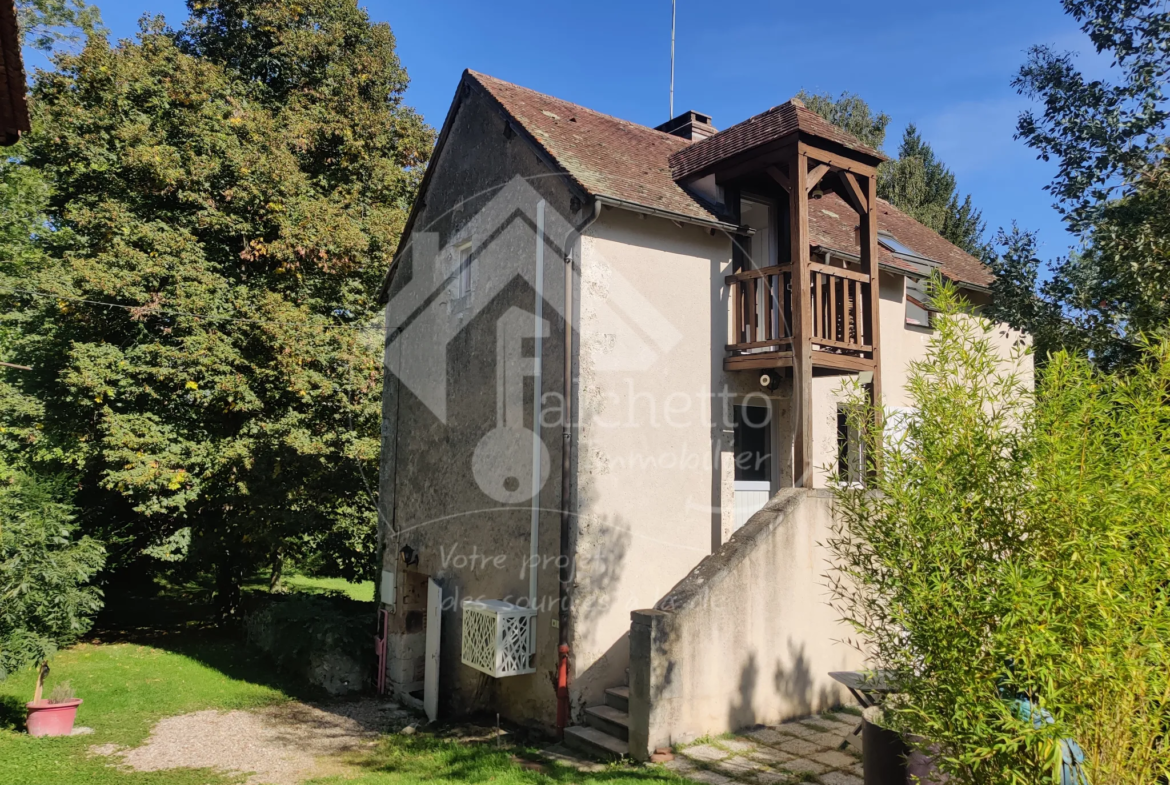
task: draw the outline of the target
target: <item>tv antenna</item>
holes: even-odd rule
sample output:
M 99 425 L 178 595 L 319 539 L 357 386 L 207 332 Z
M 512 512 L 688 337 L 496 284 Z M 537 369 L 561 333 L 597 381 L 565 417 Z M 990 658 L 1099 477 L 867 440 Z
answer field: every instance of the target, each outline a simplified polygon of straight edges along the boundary
M 672 0 L 672 16 L 671 39 L 671 55 L 670 78 L 669 113 L 668 120 L 673 119 L 674 115 L 673 107 L 674 95 L 675 46 L 676 0 Z

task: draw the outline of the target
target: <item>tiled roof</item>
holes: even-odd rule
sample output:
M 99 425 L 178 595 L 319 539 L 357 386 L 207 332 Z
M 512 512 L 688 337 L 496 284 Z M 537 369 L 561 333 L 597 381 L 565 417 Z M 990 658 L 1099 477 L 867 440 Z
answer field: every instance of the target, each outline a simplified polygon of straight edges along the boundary
M 468 75 L 485 89 L 587 193 L 626 201 L 705 221 L 720 220 L 674 181 L 668 161 L 671 154 L 692 144 L 688 140 L 604 114 L 469 70 Z
M 669 159 L 675 179 L 683 179 L 719 161 L 799 131 L 828 140 L 860 153 L 882 160 L 888 160 L 883 154 L 865 145 L 853 135 L 830 123 L 804 106 L 802 102 L 794 99 L 748 119 L 672 155 Z
M 697 143 L 601 113 L 469 70 L 467 76 L 482 87 L 585 192 L 705 221 L 723 220 L 676 182 L 672 174 L 670 160 L 681 152 L 699 149 L 732 130 L 774 114 L 768 123 L 782 123 L 785 106 L 794 111 L 801 128 L 818 122 L 816 135 L 828 137 L 829 129 L 843 138 L 852 138 L 806 109 L 787 103 L 703 141 Z M 916 252 L 941 264 L 943 273 L 953 279 L 986 287 L 993 279 L 985 265 L 883 200 L 878 201 L 878 223 L 880 231 L 887 231 Z M 843 199 L 827 190 L 822 199 L 810 201 L 810 238 L 813 244 L 852 254 L 860 253 L 855 231 L 859 217 Z M 916 269 L 880 247 L 879 263 L 912 272 Z M 853 143 L 873 155 L 878 154 L 853 139 Z

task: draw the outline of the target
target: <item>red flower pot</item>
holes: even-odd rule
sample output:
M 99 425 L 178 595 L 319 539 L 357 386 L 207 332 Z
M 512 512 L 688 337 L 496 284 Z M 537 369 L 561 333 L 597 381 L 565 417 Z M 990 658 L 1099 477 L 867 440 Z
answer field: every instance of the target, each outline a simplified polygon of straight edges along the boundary
M 66 736 L 71 734 L 76 716 L 78 706 L 82 703 L 82 699 L 74 699 L 59 703 L 50 703 L 45 700 L 27 703 L 27 729 L 30 736 L 38 737 L 43 736 Z

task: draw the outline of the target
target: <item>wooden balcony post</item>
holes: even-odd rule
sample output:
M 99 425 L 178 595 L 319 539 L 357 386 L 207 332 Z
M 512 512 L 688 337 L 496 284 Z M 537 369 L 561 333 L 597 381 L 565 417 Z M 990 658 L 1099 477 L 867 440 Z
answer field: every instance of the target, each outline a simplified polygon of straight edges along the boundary
M 870 275 L 869 296 L 864 309 L 865 327 L 872 346 L 873 378 L 870 393 L 876 411 L 875 424 L 880 427 L 881 423 L 882 384 L 881 379 L 880 306 L 880 276 L 878 262 L 877 178 L 875 174 L 867 177 L 867 209 L 862 217 L 861 267 L 863 272 Z
M 810 254 L 807 183 L 808 175 L 808 157 L 798 146 L 789 163 L 789 177 L 791 188 L 789 217 L 790 225 L 792 277 L 793 349 L 793 420 L 794 430 L 793 487 L 812 487 L 813 449 L 812 420 L 812 320 L 810 296 Z

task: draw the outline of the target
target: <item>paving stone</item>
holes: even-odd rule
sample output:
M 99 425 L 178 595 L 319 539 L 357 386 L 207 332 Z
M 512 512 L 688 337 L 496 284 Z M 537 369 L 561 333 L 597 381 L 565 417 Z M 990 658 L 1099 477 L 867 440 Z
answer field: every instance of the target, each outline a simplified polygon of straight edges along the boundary
M 829 749 L 837 749 L 845 739 L 845 735 L 840 733 L 827 732 L 805 737 L 805 740 Z
M 727 776 L 713 771 L 698 769 L 685 775 L 690 780 L 708 785 L 732 785 L 735 781 Z
M 858 762 L 849 767 L 849 771 L 855 775 L 860 778 L 864 778 L 864 769 L 863 765 L 859 762 Z
M 750 758 L 744 757 L 735 757 L 718 762 L 714 764 L 715 769 L 722 773 L 732 777 L 741 778 L 751 775 L 754 772 L 764 768 L 764 764 Z
M 777 749 L 773 749 L 766 747 L 762 747 L 750 754 L 750 757 L 763 762 L 769 765 L 773 765 L 786 762 L 792 760 L 795 756 Z
M 834 750 L 831 751 L 813 754 L 811 758 L 825 764 L 834 769 L 845 769 L 855 764 L 856 760 L 853 756 Z
M 702 744 L 682 750 L 681 754 L 698 761 L 711 762 L 722 760 L 730 756 L 729 752 L 720 749 L 710 744 Z
M 757 744 L 745 739 L 723 739 L 716 742 L 718 746 L 736 753 L 747 753 L 757 748 Z
M 828 726 L 831 732 L 836 732 L 843 735 L 852 733 L 861 722 L 861 717 L 854 718 L 847 715 L 834 715 L 834 719 L 828 719 L 824 718 L 818 719 L 818 724 L 822 724 Z
M 798 757 L 810 755 L 814 753 L 826 751 L 826 747 L 816 744 L 804 739 L 793 738 L 789 740 L 781 743 L 778 748 L 783 751 Z
M 755 776 L 755 780 L 762 785 L 780 785 L 795 781 L 795 776 L 787 772 L 765 771 L 760 771 Z
M 686 758 L 676 756 L 673 760 L 665 763 L 664 767 L 669 770 L 684 776 L 691 772 L 695 771 L 697 767 L 694 762 Z
M 817 716 L 800 719 L 797 723 L 811 729 L 817 733 L 824 733 L 833 730 L 828 722 L 824 722 Z
M 864 785 L 864 780 L 856 776 L 838 771 L 820 775 L 820 782 L 826 785 Z
M 753 731 L 746 735 L 760 743 L 770 745 L 774 745 L 779 743 L 785 739 L 790 738 L 788 734 L 782 734 L 775 730 L 770 728 L 764 728 L 759 730 Z
M 805 772 L 818 775 L 829 770 L 829 768 L 823 764 L 812 760 L 802 758 L 798 758 L 780 765 L 780 769 L 796 773 Z
M 775 728 L 779 733 L 800 737 L 805 737 L 817 734 L 819 731 L 806 727 L 798 722 L 790 722 L 779 725 Z

